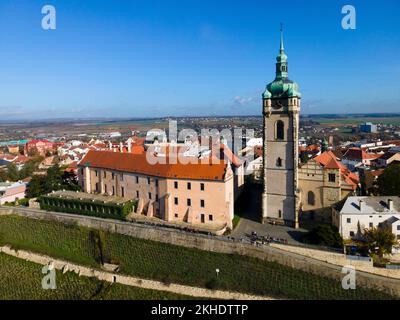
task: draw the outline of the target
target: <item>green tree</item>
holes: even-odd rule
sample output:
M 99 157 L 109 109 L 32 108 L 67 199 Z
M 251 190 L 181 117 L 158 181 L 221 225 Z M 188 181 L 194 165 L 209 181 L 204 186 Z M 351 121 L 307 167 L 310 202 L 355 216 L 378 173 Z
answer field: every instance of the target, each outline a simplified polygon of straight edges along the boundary
M 321 245 L 338 248 L 343 248 L 343 241 L 336 227 L 329 225 L 322 224 L 317 226 L 303 236 L 303 242 L 312 244 Z
M 367 244 L 371 252 L 376 253 L 381 259 L 384 254 L 391 254 L 393 246 L 397 244 L 396 238 L 390 229 L 386 228 L 379 228 L 381 229 L 374 228 L 369 229 L 365 229 L 364 233 L 364 237 Z
M 27 187 L 26 193 L 26 197 L 29 198 L 35 198 L 43 194 L 44 194 L 43 187 L 44 181 L 44 177 L 40 176 L 34 175 L 29 183 Z
M 19 179 L 19 174 L 17 166 L 13 163 L 11 163 L 6 166 L 7 170 L 7 174 L 8 180 L 13 181 L 18 181 Z
M 393 164 L 395 165 L 390 165 L 385 169 L 384 173 L 379 176 L 377 186 L 378 184 L 378 193 L 383 196 L 396 196 L 400 195 L 400 164 Z

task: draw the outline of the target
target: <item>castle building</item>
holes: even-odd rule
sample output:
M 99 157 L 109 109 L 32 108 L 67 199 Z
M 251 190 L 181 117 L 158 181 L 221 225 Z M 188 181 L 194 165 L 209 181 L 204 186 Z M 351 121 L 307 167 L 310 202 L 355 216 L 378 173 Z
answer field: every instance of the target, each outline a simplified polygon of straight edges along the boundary
M 119 197 L 128 200 L 136 199 L 138 203 L 136 214 L 163 220 L 170 223 L 187 223 L 200 228 L 208 227 L 220 230 L 227 228 L 232 229 L 232 223 L 234 215 L 235 174 L 232 169 L 230 158 L 226 161 L 211 161 L 211 158 L 206 161 L 199 161 L 184 163 L 170 157 L 165 157 L 165 163 L 150 163 L 147 158 L 146 152 L 140 154 L 135 153 L 108 151 L 96 151 L 90 150 L 78 165 L 79 171 L 79 180 L 83 190 L 87 193 L 100 194 Z
M 277 57 L 276 70 L 276 76 L 274 81 L 267 85 L 266 89 L 262 96 L 263 104 L 263 142 L 264 158 L 263 171 L 264 187 L 262 197 L 262 220 L 264 223 L 270 221 L 295 227 L 298 228 L 298 211 L 299 207 L 297 169 L 298 171 L 298 136 L 299 118 L 301 95 L 299 91 L 299 86 L 288 78 L 288 60 L 284 50 L 283 35 L 281 31 L 280 53 Z

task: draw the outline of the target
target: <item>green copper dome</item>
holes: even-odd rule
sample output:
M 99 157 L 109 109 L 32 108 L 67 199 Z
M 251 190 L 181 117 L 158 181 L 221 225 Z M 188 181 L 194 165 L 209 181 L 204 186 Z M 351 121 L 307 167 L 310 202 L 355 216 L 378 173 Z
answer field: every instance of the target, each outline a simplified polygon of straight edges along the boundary
M 267 85 L 265 92 L 263 94 L 263 99 L 275 98 L 279 98 L 283 97 L 285 98 L 292 97 L 296 97 L 300 98 L 301 96 L 300 90 L 298 84 L 292 81 L 288 77 L 288 68 L 287 55 L 285 54 L 283 40 L 283 35 L 281 31 L 280 52 L 276 59 L 277 60 L 276 67 L 276 76 L 275 80 L 271 83 Z

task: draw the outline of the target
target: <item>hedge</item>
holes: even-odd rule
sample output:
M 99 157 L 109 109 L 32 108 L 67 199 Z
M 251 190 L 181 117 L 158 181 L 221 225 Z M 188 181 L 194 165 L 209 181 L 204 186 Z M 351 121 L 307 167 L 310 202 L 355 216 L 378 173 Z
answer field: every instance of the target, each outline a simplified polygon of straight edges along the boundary
M 136 205 L 136 201 L 129 201 L 121 204 L 113 203 L 105 203 L 101 201 L 80 200 L 47 196 L 43 196 L 38 199 L 42 210 L 68 213 L 84 215 L 121 220 L 126 220 L 126 216 L 133 212 Z

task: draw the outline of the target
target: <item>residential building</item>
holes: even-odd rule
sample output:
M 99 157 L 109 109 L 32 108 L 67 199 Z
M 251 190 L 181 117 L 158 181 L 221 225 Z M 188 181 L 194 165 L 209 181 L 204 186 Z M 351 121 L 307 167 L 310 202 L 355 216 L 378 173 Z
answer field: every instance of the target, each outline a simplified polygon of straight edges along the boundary
M 6 182 L 4 183 L 0 183 L 0 205 L 4 205 L 6 203 L 10 203 L 24 198 L 25 197 L 26 187 L 26 183 L 24 182 Z
M 384 168 L 391 164 L 392 162 L 396 161 L 400 161 L 400 152 L 394 153 L 396 152 L 387 152 L 384 154 L 376 160 L 377 166 L 377 167 Z
M 51 154 L 56 151 L 56 144 L 47 140 L 31 140 L 25 144 L 25 155 L 32 155 L 37 154 L 41 156 L 45 156 L 49 153 L 52 153 Z
M 357 240 L 362 239 L 365 229 L 376 228 L 389 228 L 396 237 L 396 238 L 400 240 L 400 197 L 396 196 L 390 197 L 362 197 L 352 196 L 346 200 L 342 207 L 334 208 L 332 220 L 333 224 L 338 227 L 339 232 L 344 239 L 353 239 Z
M 356 171 L 357 168 L 361 166 L 371 166 L 372 161 L 376 160 L 377 159 L 382 156 L 382 154 L 370 153 L 368 153 L 364 150 L 360 148 L 350 148 L 345 152 L 344 152 L 342 160 L 343 164 L 347 166 L 349 170 L 354 171 Z

